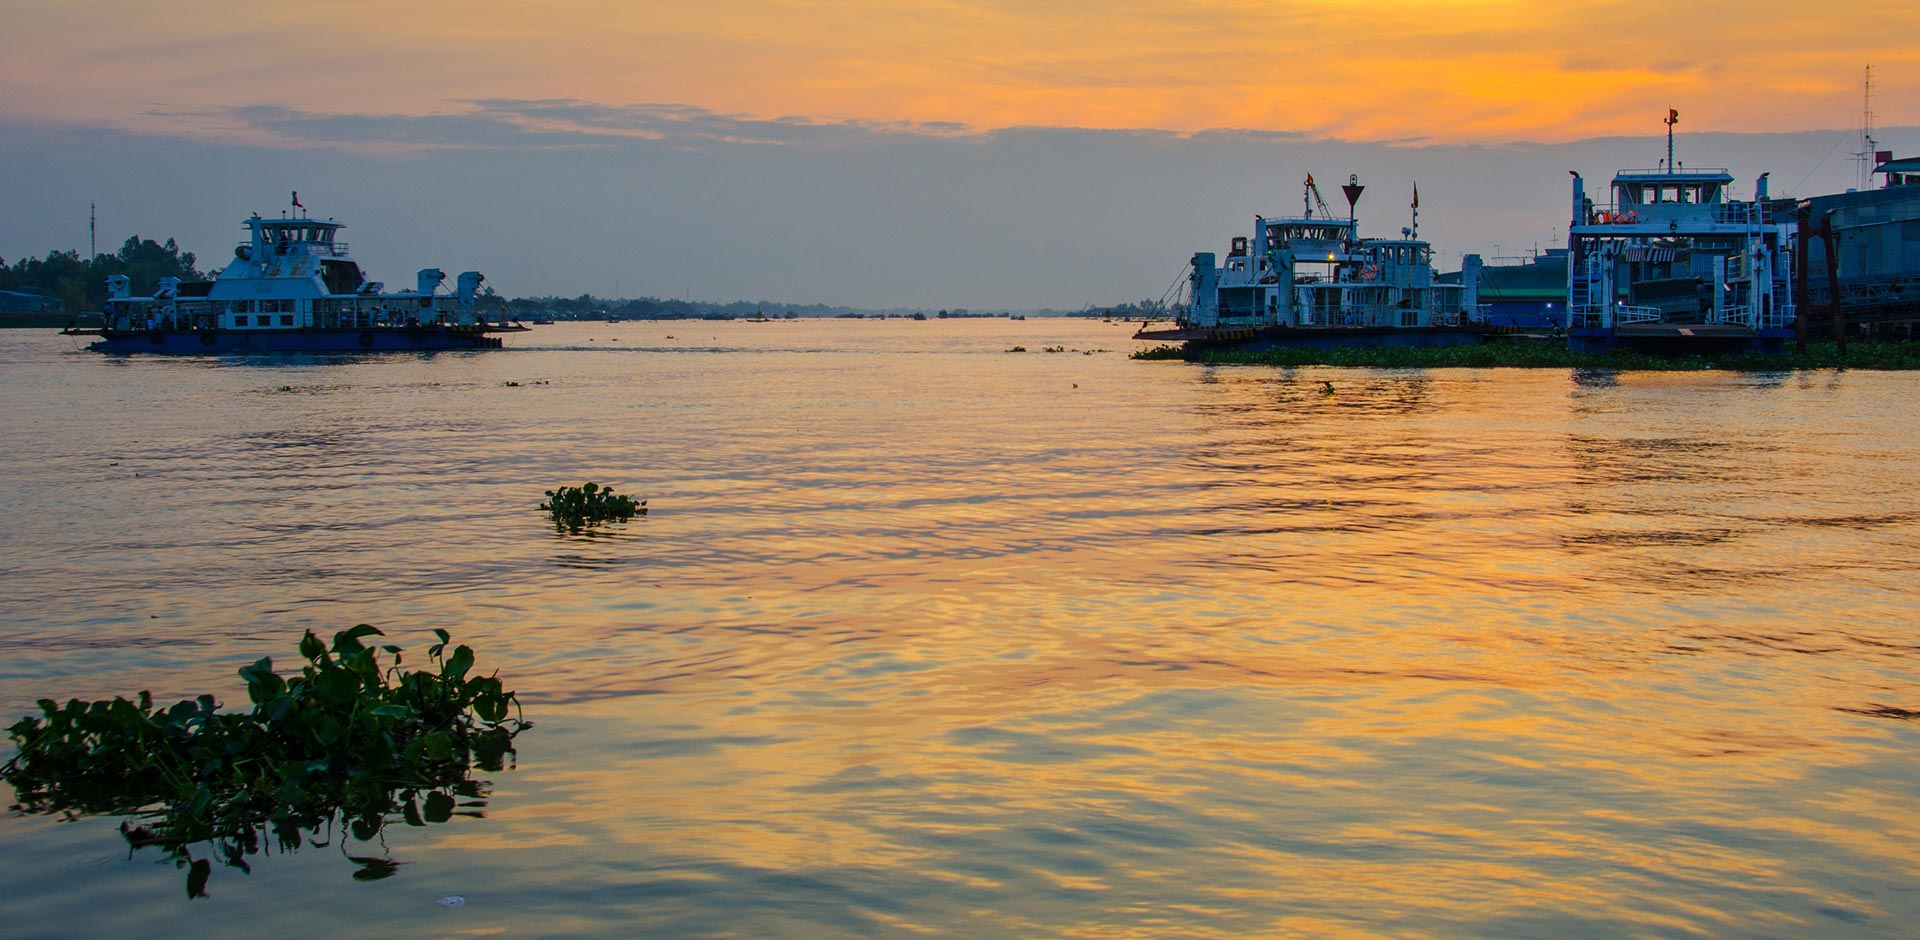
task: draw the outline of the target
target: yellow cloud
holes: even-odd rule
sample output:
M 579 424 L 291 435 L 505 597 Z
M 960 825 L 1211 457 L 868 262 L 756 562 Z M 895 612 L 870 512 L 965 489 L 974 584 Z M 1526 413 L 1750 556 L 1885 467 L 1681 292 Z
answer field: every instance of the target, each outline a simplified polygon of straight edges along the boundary
M 160 6 L 115 0 L 70 0 L 15 9 L 0 47 L 4 116 L 164 126 L 166 119 L 143 114 L 259 104 L 360 113 L 425 113 L 454 100 L 497 97 L 682 103 L 727 113 L 963 123 L 978 128 L 1024 125 L 1292 130 L 1363 139 L 1565 139 L 1602 134 L 1644 133 L 1670 102 L 1687 114 L 1685 128 L 1766 131 L 1846 126 L 1858 117 L 1860 68 L 1876 63 L 1881 123 L 1920 123 L 1920 7 L 1873 0 L 1841 17 L 1796 2 L 1716 0 L 1654 10 L 1621 0 L 1555 5 L 1502 0 L 1423 0 L 1370 6 L 1328 2 L 1093 2 L 1089 0 L 946 2 L 754 0 L 725 5 L 675 0 L 616 6 L 580 0 L 385 3 L 362 0 L 279 6 L 186 1 Z

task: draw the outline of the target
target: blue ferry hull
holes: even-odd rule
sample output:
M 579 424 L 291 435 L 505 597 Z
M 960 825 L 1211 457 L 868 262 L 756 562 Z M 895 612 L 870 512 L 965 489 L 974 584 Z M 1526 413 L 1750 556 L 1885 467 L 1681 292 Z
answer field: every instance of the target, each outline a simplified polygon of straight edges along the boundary
M 1667 324 L 1663 323 L 1614 328 L 1576 327 L 1568 331 L 1569 350 L 1577 354 L 1596 355 L 1618 349 L 1666 356 L 1687 355 L 1712 355 L 1747 352 L 1772 355 L 1784 352 L 1787 343 L 1795 338 L 1795 331 L 1782 329 L 1754 330 L 1736 327 L 1720 327 L 1698 324 Z
M 267 353 L 414 351 L 503 348 L 502 338 L 471 327 L 426 326 L 415 328 L 171 331 L 103 332 L 100 339 L 88 345 L 94 351 L 113 354 L 205 355 Z

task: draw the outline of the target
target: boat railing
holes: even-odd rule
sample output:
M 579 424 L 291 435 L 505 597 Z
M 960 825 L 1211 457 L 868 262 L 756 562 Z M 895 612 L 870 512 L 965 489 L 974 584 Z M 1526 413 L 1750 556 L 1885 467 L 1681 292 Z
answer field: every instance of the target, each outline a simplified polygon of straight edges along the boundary
M 1569 326 L 1575 328 L 1597 328 L 1602 325 L 1606 308 L 1601 305 L 1587 304 L 1585 305 L 1572 305 L 1568 307 Z
M 345 257 L 349 254 L 348 242 L 324 242 L 308 241 L 297 243 L 304 245 L 310 254 L 318 256 Z M 249 243 L 241 242 L 242 247 L 250 247 Z
M 1583 224 L 1594 225 L 1674 225 L 1697 222 L 1707 222 L 1723 225 L 1760 225 L 1768 222 L 1764 204 L 1756 202 L 1728 202 L 1724 203 L 1657 203 L 1649 205 L 1594 204 Z
M 1709 322 L 1745 327 L 1753 330 L 1774 329 L 1782 329 L 1793 320 L 1794 308 L 1791 304 L 1772 305 L 1770 312 L 1762 312 L 1751 305 L 1728 305 L 1717 318 L 1710 318 Z
M 1577 328 L 1603 328 L 1610 322 L 1614 325 L 1655 322 L 1663 319 L 1662 311 L 1657 307 L 1618 305 L 1608 308 L 1602 304 L 1573 305 L 1568 308 L 1569 326 Z
M 1616 179 L 1625 178 L 1664 177 L 1672 176 L 1679 177 L 1689 177 L 1705 175 L 1722 175 L 1731 173 L 1727 167 L 1688 167 L 1682 166 L 1677 169 L 1664 167 L 1626 169 L 1618 170 L 1615 174 Z
M 1397 328 L 1413 325 L 1405 322 L 1404 315 L 1410 311 L 1397 305 L 1385 304 L 1350 304 L 1335 308 L 1315 308 L 1301 311 L 1298 316 L 1298 325 L 1309 327 L 1388 327 Z M 1449 324 L 1449 319 L 1443 315 L 1435 314 L 1427 318 L 1427 325 Z

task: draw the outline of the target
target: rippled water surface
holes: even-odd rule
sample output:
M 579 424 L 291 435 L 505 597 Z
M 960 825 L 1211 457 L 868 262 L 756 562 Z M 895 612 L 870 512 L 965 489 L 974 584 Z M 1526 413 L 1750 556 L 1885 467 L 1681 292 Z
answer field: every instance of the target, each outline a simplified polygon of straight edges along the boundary
M 1032 321 L 565 324 L 539 328 L 503 352 L 373 357 L 182 360 L 100 357 L 41 331 L 0 332 L 0 710 L 23 715 L 40 696 L 245 694 L 233 669 L 262 655 L 289 658 L 300 633 L 372 622 L 412 649 L 449 628 L 519 691 L 537 727 L 520 738 L 518 768 L 494 774 L 488 817 L 385 834 L 398 876 L 363 884 L 334 845 L 215 870 L 208 899 L 187 902 L 178 872 L 151 850 L 129 854 L 111 819 L 0 818 L 0 923 L 24 936 L 1005 937 L 1900 937 L 1920 921 L 1920 699 L 1920 396 L 1912 373 L 1680 374 L 1223 368 L 1128 360 L 1128 324 Z M 557 533 L 536 509 L 544 489 L 593 480 L 651 499 L 650 516 L 579 537 Z

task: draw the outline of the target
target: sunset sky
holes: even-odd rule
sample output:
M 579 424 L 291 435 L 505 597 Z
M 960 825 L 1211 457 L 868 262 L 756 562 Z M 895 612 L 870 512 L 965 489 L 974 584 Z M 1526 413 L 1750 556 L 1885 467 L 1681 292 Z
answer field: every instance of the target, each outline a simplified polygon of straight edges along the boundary
M 724 246 L 704 243 L 669 261 L 693 282 L 670 290 L 647 273 L 662 251 L 730 228 L 701 209 L 739 216 L 743 190 L 764 206 L 784 172 L 820 197 L 793 210 L 856 204 L 879 179 L 874 214 L 789 216 L 815 242 L 854 253 L 893 239 L 885 209 L 934 217 L 1000 199 L 1016 181 L 1107 172 L 1111 191 L 1076 178 L 1008 200 L 1017 218 L 982 219 L 980 232 L 1054 225 L 1053 236 L 1016 251 L 967 252 L 980 235 L 926 252 L 987 279 L 1033 265 L 1032 250 L 1082 236 L 1088 205 L 1155 186 L 1205 191 L 1225 225 L 1166 232 L 1167 244 L 1211 249 L 1256 212 L 1290 210 L 1305 172 L 1341 179 L 1374 153 L 1372 182 L 1396 192 L 1420 178 L 1436 212 L 1491 164 L 1476 154 L 1556 147 L 1598 138 L 1659 136 L 1666 107 L 1681 111 L 1681 134 L 1802 135 L 1780 152 L 1788 166 L 1734 166 L 1743 180 L 1765 169 L 1814 189 L 1846 184 L 1862 112 L 1862 68 L 1874 66 L 1876 122 L 1888 147 L 1917 149 L 1908 128 L 1920 123 L 1920 5 L 1849 3 L 1842 15 L 1800 2 L 1625 3 L 1452 0 L 1388 3 L 1027 0 L 1023 2 L 455 2 L 165 3 L 0 0 L 0 148 L 12 163 L 0 192 L 10 204 L 70 215 L 70 200 L 114 199 L 116 232 L 221 232 L 283 190 L 308 189 L 353 205 L 349 192 L 391 187 L 444 206 L 450 173 L 469 186 L 598 173 L 601 187 L 681 178 L 709 189 L 712 199 L 653 198 L 638 206 L 647 258 L 579 257 L 581 268 L 515 270 L 506 293 L 611 291 L 603 266 L 636 265 L 622 291 L 726 299 L 721 269 L 701 267 Z M 1490 251 L 1462 227 L 1507 241 L 1549 239 L 1560 206 L 1529 191 L 1500 206 L 1455 204 L 1459 217 L 1422 219 L 1442 249 Z M 790 300 L 938 305 L 972 281 L 958 277 L 919 297 L 908 277 L 886 290 L 767 277 L 736 282 Z M 153 168 L 175 158 L 236 187 L 183 199 L 86 166 L 106 150 Z M 979 290 L 970 302 L 1035 306 L 1133 298 L 1146 290 L 1094 271 L 1057 294 Z M 71 220 L 13 216 L 0 225 L 0 258 L 71 245 Z M 1274 179 L 1208 188 L 1241 163 L 1219 151 L 1254 141 Z M 547 240 L 609 223 L 557 214 L 534 227 Z M 300 153 L 300 176 L 253 173 L 268 153 Z M 1116 243 L 1127 265 L 1180 261 L 1144 255 L 1162 245 Z M 1757 150 L 1750 139 L 1735 153 L 1700 153 L 1697 162 L 1731 166 Z M 1164 224 L 1167 206 L 1142 196 L 1136 226 Z M 1098 165 L 1118 147 L 1151 164 Z M 630 154 L 633 174 L 623 174 L 609 152 Z M 923 220 L 918 236 L 958 231 Z M 1084 247 L 1051 263 L 1071 266 Z

